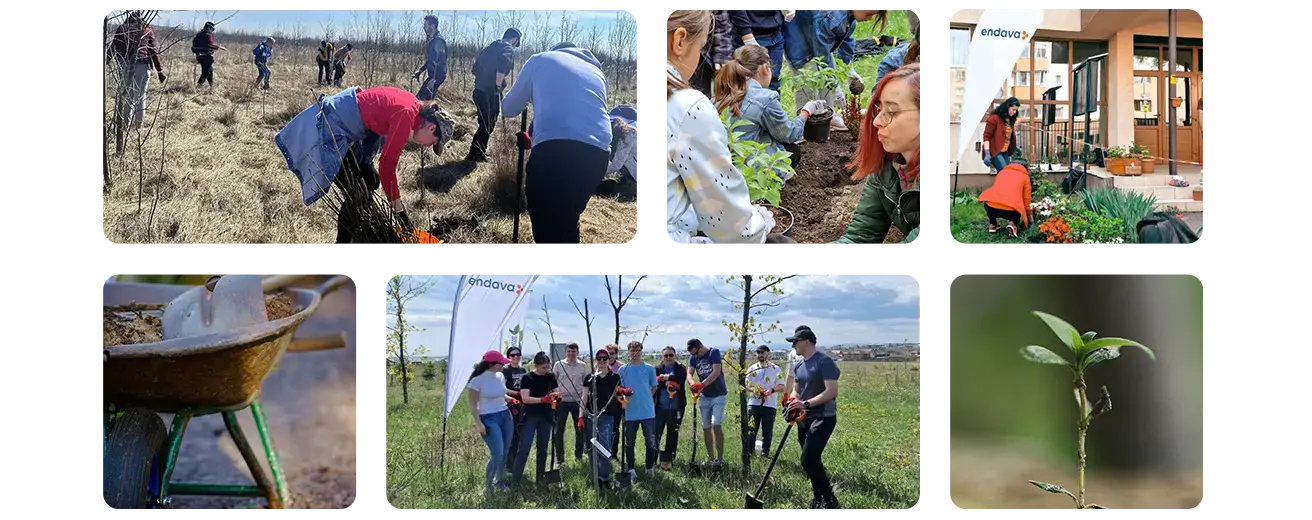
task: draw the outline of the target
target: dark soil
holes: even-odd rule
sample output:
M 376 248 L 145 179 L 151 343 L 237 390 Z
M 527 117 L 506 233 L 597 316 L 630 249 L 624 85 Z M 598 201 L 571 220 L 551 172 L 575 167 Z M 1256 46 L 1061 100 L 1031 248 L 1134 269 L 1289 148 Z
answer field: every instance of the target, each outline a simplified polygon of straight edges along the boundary
M 594 194 L 598 196 L 614 197 L 620 202 L 632 202 L 636 200 L 637 194 L 637 188 L 636 183 L 633 178 L 625 174 L 616 173 L 606 175 L 598 186 Z
M 860 199 L 861 190 L 860 181 L 851 180 L 851 171 L 847 165 L 851 162 L 856 146 L 852 133 L 832 131 L 825 143 L 802 143 L 803 155 L 796 176 L 785 185 L 781 195 L 781 205 L 793 212 L 794 223 L 791 238 L 800 243 L 827 243 L 838 239 L 846 231 Z M 788 216 L 772 208 L 776 223 L 775 232 L 782 232 L 788 224 Z M 884 243 L 899 243 L 905 236 L 894 227 L 889 232 Z
M 117 307 L 105 307 L 103 315 L 103 336 L 104 346 L 112 346 L 161 342 L 162 335 L 161 306 L 128 305 Z M 280 293 L 265 295 L 266 311 L 269 322 L 294 315 L 299 310 L 294 307 L 292 298 L 288 294 Z

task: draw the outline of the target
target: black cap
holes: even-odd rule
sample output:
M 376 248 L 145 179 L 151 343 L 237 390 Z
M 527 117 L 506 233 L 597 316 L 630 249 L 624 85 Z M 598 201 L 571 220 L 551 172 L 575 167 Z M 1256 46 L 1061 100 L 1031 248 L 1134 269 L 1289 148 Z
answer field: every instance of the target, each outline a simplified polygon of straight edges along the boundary
M 816 336 L 810 328 L 806 326 L 800 326 L 795 329 L 794 335 L 785 339 L 788 343 L 794 343 L 799 340 L 808 340 L 816 343 Z
M 210 21 L 206 21 L 204 25 L 204 29 L 211 29 L 215 28 L 215 26 L 214 22 Z
M 765 345 L 760 345 L 762 346 L 759 346 L 755 349 L 757 353 L 764 352 L 770 352 L 770 348 L 769 347 Z
M 687 347 L 690 349 L 703 346 L 702 342 L 698 338 L 694 338 L 687 341 Z

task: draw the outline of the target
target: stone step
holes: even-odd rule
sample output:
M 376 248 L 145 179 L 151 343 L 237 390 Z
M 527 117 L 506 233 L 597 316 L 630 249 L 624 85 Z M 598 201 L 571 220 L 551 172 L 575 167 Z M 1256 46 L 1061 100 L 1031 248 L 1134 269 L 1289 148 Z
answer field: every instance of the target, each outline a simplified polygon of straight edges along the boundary
M 1146 196 L 1150 195 L 1158 200 L 1177 200 L 1192 199 L 1193 187 L 1177 187 L 1169 186 L 1120 186 L 1119 189 L 1137 192 Z
M 1186 199 L 1158 199 L 1154 205 L 1157 210 L 1162 211 L 1172 207 L 1177 208 L 1188 213 L 1198 213 L 1203 212 L 1203 201 L 1196 201 L 1191 198 Z
M 1169 182 L 1171 177 L 1169 173 L 1154 173 L 1135 176 L 1112 176 L 1113 180 L 1113 185 L 1118 188 L 1123 188 L 1143 186 L 1169 186 Z M 1191 187 L 1199 185 L 1202 179 L 1202 173 L 1184 173 L 1179 175 L 1190 183 Z

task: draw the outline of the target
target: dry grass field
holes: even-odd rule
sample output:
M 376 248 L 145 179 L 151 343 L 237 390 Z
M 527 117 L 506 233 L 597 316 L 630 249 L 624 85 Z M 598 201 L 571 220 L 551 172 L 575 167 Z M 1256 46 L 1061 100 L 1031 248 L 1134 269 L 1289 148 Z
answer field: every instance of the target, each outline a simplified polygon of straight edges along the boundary
M 214 88 L 195 86 L 200 70 L 187 48 L 192 31 L 181 31 L 186 40 L 167 49 L 164 61 L 168 79 L 162 86 L 151 77 L 145 122 L 139 130 L 127 132 L 123 154 L 115 153 L 113 124 L 114 88 L 105 88 L 106 165 L 103 228 L 107 238 L 118 243 L 326 243 L 335 240 L 335 215 L 321 202 L 307 208 L 302 202 L 298 183 L 273 141 L 280 127 L 324 93 L 334 94 L 341 89 L 317 85 L 313 43 L 280 45 L 271 61 L 271 90 L 253 88 L 256 72 L 247 43 L 215 38 L 231 50 L 216 53 Z M 409 145 L 399 160 L 398 177 L 411 221 L 449 242 L 511 242 L 514 207 L 514 133 L 519 121 L 500 120 L 491 145 L 492 161 L 476 164 L 463 161 L 476 125 L 476 111 L 459 75 L 469 75 L 467 64 L 452 62 L 449 77 L 438 95 L 441 106 L 456 119 L 456 137 L 438 157 L 431 150 Z M 620 243 L 630 241 L 636 230 L 636 202 L 609 196 L 594 196 L 580 222 L 583 243 Z M 422 56 L 390 56 L 364 53 L 358 42 L 352 67 L 343 80 L 343 86 L 395 86 L 415 92 L 418 87 L 401 66 L 415 67 Z M 636 102 L 631 80 L 618 89 L 612 86 L 612 104 Z M 533 239 L 527 212 L 521 216 L 521 243 Z M 115 85 L 118 76 L 112 65 L 105 68 L 106 85 Z M 168 42 L 167 29 L 158 29 L 162 44 Z M 363 73 L 370 60 L 376 60 L 368 77 Z M 528 53 L 516 56 L 517 68 Z

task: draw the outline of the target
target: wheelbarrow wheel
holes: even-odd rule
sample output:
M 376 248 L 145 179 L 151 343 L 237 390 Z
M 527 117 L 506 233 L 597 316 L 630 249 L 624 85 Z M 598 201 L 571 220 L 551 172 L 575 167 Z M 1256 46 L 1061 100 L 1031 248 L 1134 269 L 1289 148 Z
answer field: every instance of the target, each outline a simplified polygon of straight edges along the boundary
M 150 507 L 150 481 L 155 460 L 167 437 L 166 425 L 157 414 L 142 409 L 131 409 L 115 420 L 113 429 L 109 431 L 103 468 L 104 478 L 103 489 L 105 502 L 111 507 L 118 509 L 144 509 Z

